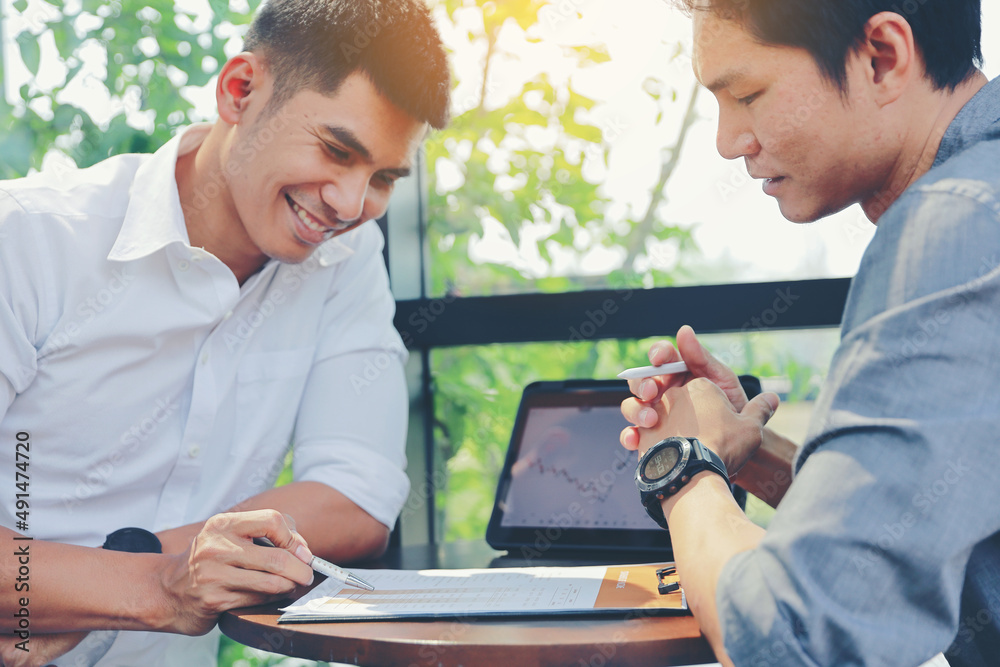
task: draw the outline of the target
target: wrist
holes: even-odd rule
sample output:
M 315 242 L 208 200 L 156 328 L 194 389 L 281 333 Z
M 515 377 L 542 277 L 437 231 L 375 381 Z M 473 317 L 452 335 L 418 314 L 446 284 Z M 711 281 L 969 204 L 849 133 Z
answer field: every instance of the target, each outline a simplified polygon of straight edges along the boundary
M 663 499 L 660 503 L 665 517 L 669 525 L 671 518 L 671 514 L 678 506 L 687 507 L 698 508 L 697 498 L 718 493 L 725 497 L 732 498 L 732 492 L 727 482 L 716 472 L 705 470 L 694 475 L 688 483 L 676 493 Z
M 102 620 L 94 627 L 118 630 L 158 631 L 169 631 L 171 622 L 161 582 L 162 574 L 168 567 L 168 557 L 160 554 L 115 552 L 111 550 L 103 560 L 103 571 L 115 573 L 104 589 L 105 601 L 101 614 Z
M 187 551 L 194 537 L 202 527 L 204 523 L 199 523 L 156 532 L 156 535 L 162 543 L 162 553 L 167 554 L 180 554 Z

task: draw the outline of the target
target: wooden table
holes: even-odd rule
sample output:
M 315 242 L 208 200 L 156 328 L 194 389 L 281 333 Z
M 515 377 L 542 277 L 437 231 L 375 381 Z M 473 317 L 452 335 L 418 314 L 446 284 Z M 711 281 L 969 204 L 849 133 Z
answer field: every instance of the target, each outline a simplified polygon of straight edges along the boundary
M 277 625 L 279 604 L 239 609 L 222 615 L 220 622 L 221 631 L 235 640 L 252 647 L 301 658 L 382 667 L 501 667 L 512 664 L 521 667 L 581 667 L 690 665 L 716 661 L 693 617 L 602 617 L 505 620 L 497 619 L 462 619 L 403 622 L 356 622 Z M 529 564 L 501 558 L 481 541 L 421 547 L 406 547 L 364 567 L 386 567 L 408 569 L 478 567 Z M 576 559 L 571 561 L 533 561 L 530 565 L 553 564 L 561 565 L 593 563 Z M 619 563 L 637 561 L 617 559 Z

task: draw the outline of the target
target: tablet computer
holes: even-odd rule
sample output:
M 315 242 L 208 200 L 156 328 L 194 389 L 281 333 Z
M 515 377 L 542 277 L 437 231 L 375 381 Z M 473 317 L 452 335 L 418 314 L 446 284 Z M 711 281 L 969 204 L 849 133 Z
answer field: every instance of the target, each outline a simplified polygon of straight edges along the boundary
M 640 503 L 634 479 L 638 453 L 624 449 L 619 442 L 620 431 L 629 425 L 620 412 L 620 403 L 631 395 L 626 381 L 619 380 L 570 380 L 554 382 L 535 382 L 524 389 L 486 534 L 487 541 L 494 549 L 510 551 L 510 555 L 528 559 L 584 552 L 621 553 L 646 552 L 667 560 L 672 558 L 669 534 L 650 519 Z

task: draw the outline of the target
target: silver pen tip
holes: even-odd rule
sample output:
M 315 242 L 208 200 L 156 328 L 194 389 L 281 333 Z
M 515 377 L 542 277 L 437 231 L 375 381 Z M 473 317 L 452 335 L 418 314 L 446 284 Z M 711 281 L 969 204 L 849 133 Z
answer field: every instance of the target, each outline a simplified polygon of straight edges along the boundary
M 348 582 L 356 587 L 371 591 L 375 590 L 374 586 L 365 581 L 353 574 L 348 575 Z

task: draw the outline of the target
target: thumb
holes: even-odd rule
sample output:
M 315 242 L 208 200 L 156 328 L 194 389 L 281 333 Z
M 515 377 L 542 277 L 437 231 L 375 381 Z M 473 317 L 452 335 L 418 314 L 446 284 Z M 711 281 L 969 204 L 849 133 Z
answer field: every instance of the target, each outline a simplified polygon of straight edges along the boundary
M 779 406 L 780 402 L 780 398 L 775 394 L 771 392 L 764 392 L 749 400 L 741 412 L 741 416 L 753 419 L 758 422 L 763 427 L 773 415 Z
M 694 330 L 686 324 L 676 333 L 677 348 L 692 374 L 697 377 L 704 377 L 712 382 L 722 389 L 735 409 L 742 410 L 746 403 L 746 395 L 735 372 L 716 358 L 700 343 Z

